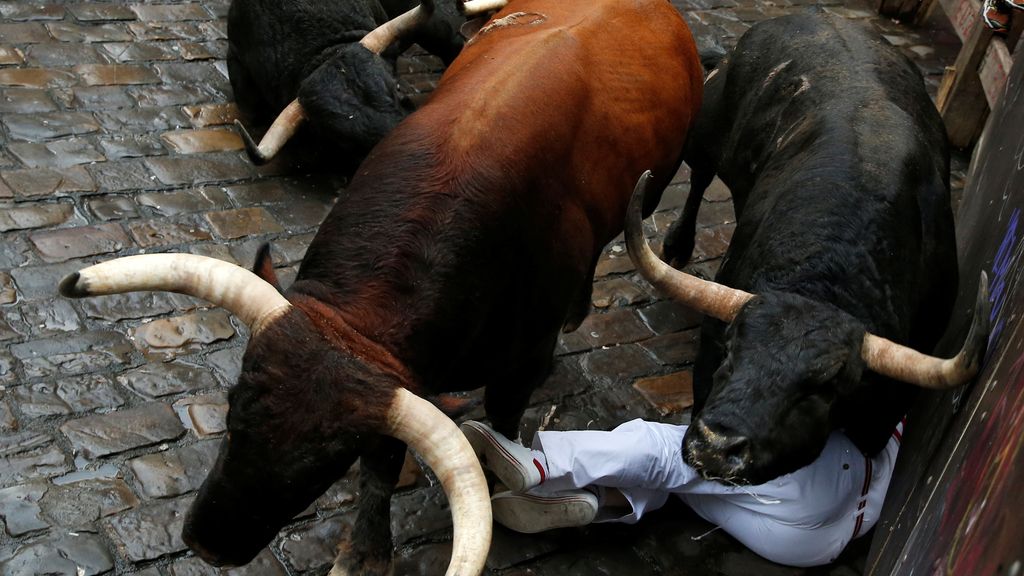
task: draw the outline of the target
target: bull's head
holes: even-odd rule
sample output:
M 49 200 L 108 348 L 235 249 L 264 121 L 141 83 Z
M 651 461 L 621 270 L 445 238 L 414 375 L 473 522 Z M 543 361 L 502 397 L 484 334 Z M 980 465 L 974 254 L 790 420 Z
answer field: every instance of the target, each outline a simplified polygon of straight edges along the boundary
M 889 378 L 927 388 L 949 388 L 965 383 L 977 373 L 986 342 L 988 314 L 987 277 L 982 273 L 973 323 L 960 354 L 950 359 L 936 358 L 866 332 L 862 323 L 836 307 L 793 294 L 770 292 L 756 296 L 674 270 L 655 255 L 643 235 L 641 210 L 645 189 L 650 178 L 649 171 L 640 178 L 629 207 L 626 224 L 626 240 L 630 255 L 642 275 L 660 291 L 690 307 L 729 324 L 726 334 L 724 360 L 714 375 L 709 398 L 687 432 L 683 451 L 685 460 L 709 478 L 738 483 L 761 483 L 810 463 L 818 456 L 832 429 L 830 413 L 835 400 L 856 390 L 860 385 L 864 367 Z
M 344 146 L 368 150 L 405 117 L 405 113 L 398 98 L 397 85 L 390 66 L 380 55 L 393 43 L 428 23 L 434 11 L 434 0 L 422 0 L 420 5 L 374 29 L 357 43 L 336 46 L 327 53 L 324 61 L 303 80 L 296 98 L 277 117 L 258 144 L 239 121 L 235 121 L 250 157 L 258 166 L 272 159 L 307 119 L 315 119 L 316 130 L 335 138 Z
M 241 565 L 252 559 L 289 520 L 308 506 L 349 468 L 361 450 L 371 450 L 381 434 L 396 438 L 410 445 L 436 473 L 451 503 L 455 535 L 450 574 L 479 574 L 489 546 L 491 519 L 487 487 L 472 449 L 453 423 L 431 404 L 406 390 L 409 380 L 394 358 L 381 358 L 372 342 L 348 336 L 345 328 L 326 329 L 329 309 L 315 301 L 290 303 L 271 283 L 244 269 L 215 259 L 185 254 L 155 254 L 126 257 L 89 267 L 64 278 L 59 289 L 66 296 L 79 297 L 144 290 L 166 290 L 192 295 L 225 307 L 249 326 L 252 332 L 237 385 L 230 392 L 226 434 L 217 459 L 186 518 L 183 539 L 203 558 L 214 565 Z

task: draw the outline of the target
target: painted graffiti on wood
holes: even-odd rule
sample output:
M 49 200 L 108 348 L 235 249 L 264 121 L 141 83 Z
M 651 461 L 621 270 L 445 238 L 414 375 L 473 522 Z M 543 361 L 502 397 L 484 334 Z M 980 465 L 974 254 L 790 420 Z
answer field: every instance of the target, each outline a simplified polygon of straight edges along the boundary
M 938 352 L 950 353 L 965 335 L 980 271 L 988 270 L 991 281 L 991 331 L 985 365 L 973 388 L 926 396 L 910 415 L 906 440 L 867 565 L 866 574 L 967 575 L 1024 574 L 1024 450 L 1024 223 L 1024 57 L 1018 55 L 1001 99 L 978 146 L 957 222 L 961 286 L 955 316 Z

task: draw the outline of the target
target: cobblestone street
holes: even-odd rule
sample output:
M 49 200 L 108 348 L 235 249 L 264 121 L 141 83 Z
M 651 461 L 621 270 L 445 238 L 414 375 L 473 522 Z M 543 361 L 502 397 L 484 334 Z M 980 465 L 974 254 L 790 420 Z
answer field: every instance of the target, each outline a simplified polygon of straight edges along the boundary
M 184 513 L 215 456 L 227 409 L 226 395 L 239 370 L 248 330 L 227 312 L 191 298 L 167 293 L 138 293 L 73 301 L 57 296 L 57 281 L 86 265 L 129 253 L 174 251 L 211 255 L 250 268 L 260 244 L 271 241 L 279 278 L 287 285 L 320 221 L 345 189 L 343 176 L 309 172 L 297 152 L 288 151 L 268 166 L 253 167 L 232 124 L 237 114 L 225 66 L 227 0 L 164 4 L 121 2 L 47 3 L 0 1 L 0 520 L 0 576 L 124 573 L 177 576 L 219 573 L 188 552 L 180 537 Z M 689 422 L 691 365 L 697 349 L 700 317 L 656 295 L 634 271 L 621 238 L 607 247 L 597 269 L 592 313 L 580 329 L 562 338 L 553 376 L 534 396 L 521 428 L 527 442 L 537 429 L 606 429 L 634 417 Z M 760 559 L 674 501 L 636 526 L 603 525 L 527 537 L 496 527 L 487 573 L 501 575 L 682 574 L 860 574 L 870 537 L 855 542 L 836 565 L 808 571 L 781 567 Z M 228 574 L 325 574 L 341 534 L 352 525 L 357 497 L 355 468 L 282 532 L 252 564 Z M 409 459 L 391 517 L 398 551 L 395 575 L 442 574 L 450 555 L 451 521 L 442 490 Z M 700 45 L 729 47 L 755 21 L 804 9 L 812 0 L 676 0 Z M 914 30 L 881 18 L 863 0 L 823 0 L 828 9 L 848 18 L 869 18 L 923 69 L 932 94 L 958 46 L 955 34 L 933 22 Z M 704 199 L 692 272 L 712 277 L 732 235 L 733 217 L 728 190 L 717 180 Z M 441 61 L 414 48 L 398 62 L 404 93 L 428 93 L 441 75 Z M 656 242 L 678 214 L 688 193 L 688 169 L 682 168 L 647 227 Z

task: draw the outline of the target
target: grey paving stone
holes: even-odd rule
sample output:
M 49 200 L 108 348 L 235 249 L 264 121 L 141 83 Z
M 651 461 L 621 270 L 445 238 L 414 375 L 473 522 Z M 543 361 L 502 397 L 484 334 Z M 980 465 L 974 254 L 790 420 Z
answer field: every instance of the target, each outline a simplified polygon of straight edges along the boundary
M 127 158 L 162 155 L 167 152 L 158 136 L 154 134 L 118 134 L 100 139 L 100 146 L 107 157 L 112 160 Z
M 71 138 L 44 144 L 40 143 L 11 143 L 8 149 L 25 165 L 32 168 L 39 167 L 52 167 L 61 168 L 79 164 L 105 161 L 105 156 L 96 149 L 89 140 L 81 138 Z
M 234 347 L 217 351 L 210 354 L 206 357 L 206 365 L 212 368 L 220 378 L 222 382 L 228 385 L 233 385 L 237 380 L 241 370 L 242 358 L 245 349 L 241 347 Z
M 180 537 L 186 511 L 191 502 L 191 497 L 149 503 L 107 519 L 102 522 L 105 529 L 110 535 L 120 553 L 133 562 L 152 560 L 168 554 L 179 552 L 186 548 Z
M 0 305 L 4 305 L 14 303 L 17 299 L 17 293 L 16 288 L 10 275 L 6 272 L 0 272 Z
M 141 41 L 184 40 L 200 41 L 206 38 L 206 34 L 201 26 L 195 22 L 155 21 L 148 22 L 134 22 L 127 24 L 134 37 Z
M 180 128 L 188 125 L 188 120 L 179 108 L 171 107 L 163 108 L 127 108 L 97 111 L 95 115 L 96 119 L 107 132 L 114 133 L 122 132 L 130 134 L 136 134 L 140 132 L 157 131 Z
M 211 212 L 204 215 L 214 234 L 221 238 L 232 239 L 268 233 L 282 232 L 285 230 L 265 208 L 259 207 L 228 210 L 217 212 Z
M 186 221 L 178 223 L 156 220 L 133 222 L 128 225 L 129 232 L 139 247 L 146 249 L 150 248 L 185 244 L 213 239 L 211 235 L 201 226 Z
M 86 201 L 89 212 L 101 221 L 120 220 L 131 218 L 135 218 L 139 216 L 138 207 L 131 197 L 126 195 L 106 195 L 101 197 L 91 198 Z
M 647 326 L 651 328 L 655 333 L 662 334 L 700 326 L 703 316 L 686 307 L 672 301 L 661 301 L 639 309 L 638 313 Z
M 217 383 L 210 371 L 197 366 L 180 362 L 146 364 L 120 374 L 116 377 L 120 384 L 142 396 L 151 399 L 183 392 L 215 387 Z
M 289 203 L 269 206 L 266 208 L 277 222 L 286 230 L 290 232 L 303 232 L 314 231 L 318 228 L 333 206 L 333 203 L 325 203 L 314 201 L 294 201 Z
M 177 560 L 168 566 L 167 571 L 169 576 L 215 576 L 219 575 L 230 576 L 283 576 L 288 573 L 279 560 L 268 549 L 264 549 L 248 564 L 242 567 L 219 570 L 210 566 L 194 557 Z
M 170 185 L 195 185 L 208 182 L 225 181 L 249 178 L 255 176 L 255 169 L 248 161 L 237 154 L 208 154 L 204 155 L 192 155 L 181 157 L 168 157 L 146 158 L 146 164 L 162 183 Z
M 9 352 L 0 349 L 0 385 L 4 385 L 12 383 L 18 378 L 15 369 L 17 362 Z M 14 420 L 9 414 L 5 414 L 2 420 L 3 424 L 0 428 L 9 428 L 13 430 Z
M 198 438 L 204 438 L 220 434 L 226 430 L 226 418 L 228 407 L 226 396 L 222 393 L 204 394 L 179 400 L 173 406 L 183 415 L 187 426 Z
M 224 310 L 216 309 L 187 314 L 170 318 L 156 320 L 138 327 L 134 332 L 135 344 L 142 352 L 153 359 L 167 360 L 179 355 L 200 350 L 207 344 L 231 338 L 236 333 L 230 321 L 230 315 Z
M 158 316 L 174 311 L 185 309 L 186 302 L 181 296 L 163 292 L 132 292 L 130 293 L 86 298 L 81 300 L 79 304 L 87 317 L 108 322 L 114 322 L 126 319 L 134 319 Z
M 134 12 L 129 7 L 115 4 L 99 4 L 98 3 L 84 3 L 74 4 L 67 7 L 68 12 L 79 22 L 97 22 L 127 20 L 134 20 L 136 17 Z
M 81 327 L 81 323 L 74 309 L 67 300 L 61 300 L 55 301 L 48 300 L 44 301 L 23 301 L 18 308 L 6 314 L 6 319 L 19 328 L 19 332 L 36 338 L 62 334 L 76 331 Z
M 584 321 L 575 333 L 581 337 L 592 347 L 599 347 L 617 343 L 632 342 L 645 339 L 653 335 L 650 329 L 641 322 L 635 311 L 631 309 L 615 309 L 603 314 L 592 313 Z
M 30 418 L 53 415 L 70 414 L 72 409 L 56 395 L 56 385 L 52 383 L 37 383 L 23 385 L 11 391 L 11 397 L 16 403 L 21 412 Z
M 53 37 L 61 42 L 86 43 L 121 41 L 128 41 L 133 38 L 125 25 L 120 23 L 112 23 L 96 25 L 80 25 L 69 22 L 46 23 L 46 28 Z
M 0 174 L 18 199 L 32 199 L 48 197 L 55 195 L 65 195 L 76 192 L 90 192 L 95 190 L 95 184 L 90 176 L 82 166 L 71 166 L 66 168 L 48 169 L 9 170 L 0 172 Z
M 104 331 L 94 331 L 83 334 L 31 341 L 12 345 L 9 349 L 20 362 L 26 375 L 30 378 L 43 377 L 55 377 L 61 375 L 74 375 L 97 371 L 117 365 L 125 365 L 130 363 L 132 346 L 121 333 Z
M 667 365 L 674 365 L 694 362 L 699 344 L 699 329 L 690 329 L 685 331 L 659 335 L 639 343 L 639 346 L 648 351 L 659 363 Z
M 145 162 L 141 159 L 124 159 L 97 163 L 87 167 L 99 190 L 110 192 L 117 192 L 133 190 L 152 189 L 162 187 L 149 170 Z
M 102 374 L 91 374 L 82 376 L 62 378 L 58 381 L 56 387 L 56 394 L 74 413 L 78 413 L 118 408 L 126 402 L 125 396 L 114 386 L 110 377 Z
M 33 232 L 29 237 L 42 259 L 47 262 L 59 262 L 71 259 L 120 251 L 133 245 L 120 225 L 115 223 L 110 223 L 89 227 L 71 228 L 49 231 Z
M 0 572 L 6 576 L 36 576 L 42 574 L 69 574 L 83 576 L 94 576 L 111 570 L 114 565 L 114 559 L 99 536 L 86 533 L 67 533 L 55 532 L 38 541 L 21 545 L 10 545 L 0 548 Z
M 137 199 L 140 205 L 150 207 L 158 214 L 162 216 L 170 216 L 215 210 L 222 210 L 231 206 L 229 199 L 221 188 L 208 186 L 192 190 L 183 190 L 159 193 L 146 193 L 138 195 Z
M 32 483 L 0 490 L 0 517 L 3 521 L 7 534 L 17 537 L 31 532 L 48 528 L 50 524 L 42 517 L 39 502 L 47 490 L 46 482 L 34 482 Z
M 209 93 L 200 86 L 190 85 L 161 85 L 150 86 L 128 89 L 129 94 L 137 101 L 140 106 L 157 107 L 201 103 L 210 98 Z
M 391 526 L 394 540 L 399 545 L 414 539 L 443 530 L 450 530 L 451 524 L 451 516 L 443 490 L 439 485 L 433 487 L 405 492 L 397 494 L 392 498 L 391 509 Z
M 0 4 L 0 16 L 8 20 L 15 21 L 33 21 L 60 20 L 64 18 L 64 7 L 54 4 L 34 4 L 14 2 L 5 2 Z
M 140 21 L 177 21 L 200 20 L 207 20 L 211 18 L 210 12 L 206 11 L 200 3 L 185 3 L 176 5 L 141 5 L 137 4 L 130 6 Z
M 18 287 L 21 296 L 30 300 L 52 297 L 56 295 L 56 287 L 61 279 L 69 273 L 74 272 L 83 267 L 81 263 L 67 262 L 57 264 L 38 266 L 29 266 L 10 269 L 10 273 Z
M 99 110 L 119 108 L 125 108 L 133 105 L 134 101 L 130 98 L 124 88 L 117 86 L 79 86 L 57 91 L 57 96 L 68 109 Z M 104 150 L 108 157 L 115 158 L 117 157 Z
M 51 38 L 42 24 L 34 22 L 27 22 L 25 23 L 16 23 L 0 24 L 0 43 L 13 44 L 24 44 L 44 42 L 49 42 Z
M 29 88 L 55 88 L 72 86 L 77 82 L 77 78 L 69 72 L 47 69 L 21 68 L 0 69 L 0 86 L 24 87 Z
M 14 485 L 36 479 L 57 476 L 70 470 L 71 466 L 65 454 L 54 444 L 52 436 L 31 432 L 23 432 L 15 435 L 0 437 L 0 488 Z
M 13 230 L 28 230 L 40 228 L 50 228 L 67 222 L 75 217 L 75 205 L 69 202 L 21 205 L 0 210 L 0 232 L 9 232 Z
M 132 459 L 128 463 L 141 489 L 141 493 L 150 498 L 162 498 L 181 495 L 199 488 L 214 463 L 220 443 L 220 440 L 207 440 L 185 447 L 172 449 Z
M 57 111 L 57 107 L 55 103 L 45 90 L 36 88 L 8 88 L 0 90 L 0 114 L 26 114 Z
M 22 115 L 5 115 L 3 121 L 12 138 L 26 140 L 36 140 L 56 138 L 66 136 L 92 133 L 99 130 L 100 126 L 90 114 L 82 112 L 51 112 L 45 113 Z
M 660 365 L 649 354 L 637 345 L 630 345 L 626 344 L 604 349 L 593 350 L 586 355 L 583 360 L 583 366 L 588 375 L 592 378 L 608 382 L 624 382 L 633 377 L 649 375 L 659 371 Z
M 120 478 L 107 479 L 99 478 L 79 481 L 51 486 L 41 500 L 40 505 L 46 516 L 54 520 L 59 526 L 73 530 L 93 531 L 95 521 L 137 506 L 139 501 L 126 483 Z
M 58 428 L 67 437 L 76 453 L 80 453 L 87 458 L 92 459 L 177 438 L 185 431 L 174 411 L 167 404 L 154 403 L 139 407 L 68 421 Z
M 351 530 L 354 517 L 346 514 L 323 519 L 317 519 L 307 524 L 284 531 L 278 545 L 282 557 L 293 570 L 302 571 L 327 567 L 332 563 L 340 542 L 345 534 Z
M 593 286 L 592 303 L 595 308 L 606 309 L 612 306 L 627 306 L 651 301 L 652 297 L 646 290 L 628 278 L 622 277 L 617 277 L 604 280 L 596 281 Z
M 27 46 L 23 53 L 26 63 L 32 66 L 41 68 L 50 67 L 66 67 L 73 64 L 94 63 L 99 63 L 104 61 L 100 55 L 92 46 L 66 43 L 46 43 Z
M 0 433 L 8 434 L 18 430 L 18 422 L 10 407 L 10 403 L 6 400 L 0 400 Z M 4 382 L 2 378 L 0 378 L 0 382 Z

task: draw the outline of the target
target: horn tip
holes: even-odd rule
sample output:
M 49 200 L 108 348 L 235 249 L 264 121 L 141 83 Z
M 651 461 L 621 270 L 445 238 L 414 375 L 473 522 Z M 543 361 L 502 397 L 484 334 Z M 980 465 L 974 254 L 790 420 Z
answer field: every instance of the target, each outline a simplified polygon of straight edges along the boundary
M 979 372 L 986 352 L 990 330 L 990 315 L 991 305 L 989 298 L 988 276 L 984 270 L 980 275 L 973 318 L 965 341 L 962 359 L 965 366 L 972 377 Z
M 89 296 L 90 294 L 85 282 L 81 282 L 81 272 L 75 272 L 68 275 L 60 281 L 58 288 L 61 295 L 70 298 L 80 298 Z
M 246 152 L 251 161 L 258 166 L 266 164 L 269 160 L 259 149 L 258 144 L 247 130 L 239 119 L 235 119 L 234 124 L 237 128 L 241 137 L 242 137 Z

